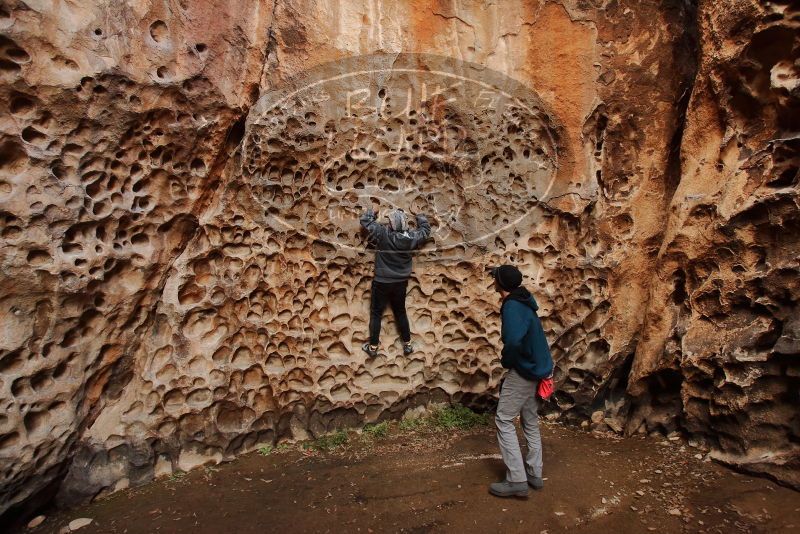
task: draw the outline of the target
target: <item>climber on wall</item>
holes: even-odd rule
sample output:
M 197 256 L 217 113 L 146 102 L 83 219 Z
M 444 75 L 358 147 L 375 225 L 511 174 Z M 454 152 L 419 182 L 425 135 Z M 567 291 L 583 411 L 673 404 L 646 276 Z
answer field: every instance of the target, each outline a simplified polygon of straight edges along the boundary
M 492 270 L 495 288 L 501 295 L 501 337 L 503 344 L 501 355 L 501 365 L 508 370 L 502 382 L 496 416 L 497 436 L 503 460 L 508 470 L 504 481 L 491 484 L 489 492 L 498 497 L 527 496 L 529 485 L 535 489 L 543 488 L 542 469 L 542 447 L 538 421 L 537 391 L 547 398 L 552 389 L 553 362 L 540 320 L 537 315 L 538 305 L 529 291 L 522 284 L 522 274 L 515 266 L 503 265 Z M 521 415 L 521 424 L 528 448 L 527 457 L 523 460 L 514 422 L 517 415 Z M 550 386 L 550 392 L 543 393 L 543 385 Z
M 409 230 L 407 219 L 403 210 L 393 210 L 387 215 L 389 226 L 377 222 L 375 213 L 371 207 L 360 217 L 360 224 L 368 232 L 370 242 L 376 247 L 375 272 L 371 290 L 369 333 L 370 340 L 363 345 L 363 350 L 371 357 L 377 357 L 382 316 L 387 304 L 391 305 L 403 343 L 403 352 L 409 355 L 412 351 L 410 327 L 405 308 L 405 301 L 408 281 L 412 267 L 413 251 L 421 247 L 430 236 L 431 227 L 426 217 L 420 213 L 416 215 L 417 229 Z

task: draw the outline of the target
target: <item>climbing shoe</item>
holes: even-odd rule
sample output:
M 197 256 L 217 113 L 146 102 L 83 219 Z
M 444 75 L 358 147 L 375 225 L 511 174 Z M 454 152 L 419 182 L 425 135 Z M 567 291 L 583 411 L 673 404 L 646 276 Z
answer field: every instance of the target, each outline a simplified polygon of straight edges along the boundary
M 413 347 L 410 341 L 405 343 L 403 343 L 403 352 L 406 356 L 407 355 L 411 354 L 413 351 Z
M 378 355 L 378 348 L 377 346 L 373 347 L 368 343 L 366 343 L 362 346 L 362 350 L 369 356 L 373 358 L 377 357 Z

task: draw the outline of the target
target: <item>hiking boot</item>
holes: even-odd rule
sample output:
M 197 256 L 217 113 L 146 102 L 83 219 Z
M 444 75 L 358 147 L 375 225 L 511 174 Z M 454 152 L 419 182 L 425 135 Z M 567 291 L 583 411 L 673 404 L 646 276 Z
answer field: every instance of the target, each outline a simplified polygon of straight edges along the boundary
M 493 495 L 500 497 L 528 497 L 528 486 L 526 482 L 515 483 L 504 480 L 505 481 L 493 483 L 490 485 L 489 492 Z
M 376 346 L 372 347 L 369 343 L 365 343 L 362 347 L 362 349 L 366 354 L 372 358 L 374 358 L 378 356 L 378 347 Z
M 406 356 L 407 355 L 411 354 L 413 351 L 413 347 L 410 341 L 405 343 L 403 343 L 403 352 Z
M 543 489 L 544 484 L 543 483 L 543 479 L 540 477 L 536 477 L 527 473 L 527 482 L 529 486 L 536 490 Z

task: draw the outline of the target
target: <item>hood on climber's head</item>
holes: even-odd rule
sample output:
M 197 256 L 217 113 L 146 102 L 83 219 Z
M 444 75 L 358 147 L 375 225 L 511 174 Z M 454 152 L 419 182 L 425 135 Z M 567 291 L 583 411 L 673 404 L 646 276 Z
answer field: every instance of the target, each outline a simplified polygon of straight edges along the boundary
M 391 229 L 398 232 L 404 232 L 408 230 L 408 223 L 406 215 L 402 209 L 397 209 L 391 211 L 387 216 Z

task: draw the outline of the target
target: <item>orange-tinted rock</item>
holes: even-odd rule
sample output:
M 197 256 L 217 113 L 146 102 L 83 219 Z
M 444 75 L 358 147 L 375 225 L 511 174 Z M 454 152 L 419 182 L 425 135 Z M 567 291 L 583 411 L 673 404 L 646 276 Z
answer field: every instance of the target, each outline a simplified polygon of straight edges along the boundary
M 600 9 L 587 2 L 318 2 L 208 1 L 175 3 L 69 3 L 56 12 L 11 2 L 0 9 L 0 95 L 7 108 L 0 116 L 0 429 L 0 511 L 19 504 L 64 476 L 59 496 L 68 503 L 144 482 L 158 475 L 228 458 L 264 443 L 319 435 L 332 429 L 385 418 L 434 399 L 470 402 L 490 397 L 500 380 L 498 304 L 484 269 L 503 260 L 519 263 L 536 298 L 558 365 L 556 407 L 576 421 L 600 411 L 609 422 L 627 419 L 629 430 L 685 430 L 715 448 L 720 458 L 793 482 L 797 377 L 797 145 L 788 133 L 797 130 L 796 14 L 784 3 L 766 9 L 736 2 L 733 9 L 679 2 L 612 2 Z M 365 337 L 371 263 L 355 217 L 369 204 L 431 213 L 435 240 L 418 258 L 408 297 L 417 350 L 404 357 L 387 312 L 382 339 L 384 356 L 368 361 L 359 348 Z M 289 105 L 270 105 L 293 89 L 300 90 Z

